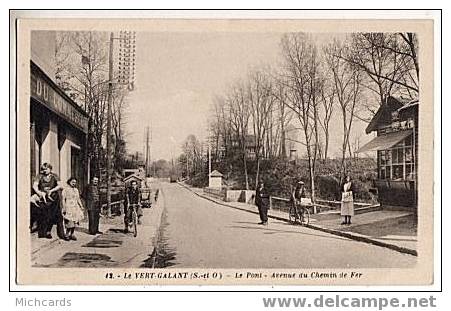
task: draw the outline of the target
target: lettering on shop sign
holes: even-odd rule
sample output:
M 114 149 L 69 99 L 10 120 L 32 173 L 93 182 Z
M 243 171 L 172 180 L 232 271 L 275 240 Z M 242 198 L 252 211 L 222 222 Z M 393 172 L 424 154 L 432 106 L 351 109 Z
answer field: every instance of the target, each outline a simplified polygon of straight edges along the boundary
M 50 109 L 74 125 L 81 129 L 86 133 L 88 129 L 88 118 L 84 115 L 66 99 L 62 96 L 47 82 L 43 79 L 36 75 L 32 73 L 31 78 L 31 96 L 48 107 Z

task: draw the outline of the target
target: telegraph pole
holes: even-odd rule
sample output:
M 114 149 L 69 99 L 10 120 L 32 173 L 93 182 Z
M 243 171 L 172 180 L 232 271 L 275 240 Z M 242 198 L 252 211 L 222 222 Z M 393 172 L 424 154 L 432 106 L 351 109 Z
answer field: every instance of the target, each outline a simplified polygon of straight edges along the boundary
M 127 85 L 128 91 L 133 91 L 134 87 L 135 61 L 135 32 L 124 32 L 120 31 L 120 37 L 114 39 L 114 32 L 110 32 L 109 47 L 109 61 L 108 84 L 107 118 L 107 132 L 106 161 L 107 195 L 107 210 L 108 216 L 111 216 L 111 172 L 112 174 L 111 158 L 112 154 L 111 149 L 111 133 L 112 111 L 113 72 L 113 58 L 114 48 L 113 43 L 115 39 L 119 41 L 120 45 L 119 60 L 119 79 L 118 84 Z
M 113 42 L 114 36 L 113 32 L 110 33 L 109 54 L 109 67 L 108 90 L 107 113 L 107 157 L 107 167 L 106 171 L 107 183 L 107 215 L 110 216 L 111 214 L 111 120 L 112 116 L 111 115 L 113 78 Z
M 147 126 L 146 131 L 146 156 L 145 161 L 146 165 L 145 167 L 146 177 L 149 173 L 149 165 L 150 155 L 149 140 L 150 136 L 149 130 L 149 126 Z
M 208 172 L 209 172 L 208 178 L 209 182 L 209 188 L 211 184 L 211 152 L 210 143 L 208 146 L 208 160 L 209 168 Z

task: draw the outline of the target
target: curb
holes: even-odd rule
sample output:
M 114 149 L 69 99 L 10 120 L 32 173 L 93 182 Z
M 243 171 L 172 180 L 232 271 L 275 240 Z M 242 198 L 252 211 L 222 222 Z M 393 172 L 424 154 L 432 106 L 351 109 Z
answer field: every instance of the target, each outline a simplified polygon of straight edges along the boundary
M 373 245 L 390 249 L 401 253 L 408 254 L 414 256 L 418 256 L 417 251 L 409 248 L 403 247 L 388 243 L 377 240 L 372 239 L 367 236 L 353 233 L 345 232 L 337 230 L 326 228 L 321 226 L 308 224 L 304 226 L 306 227 L 315 230 L 321 231 L 327 233 L 351 239 L 357 241 Z M 194 191 L 188 186 L 179 182 L 176 183 L 198 196 L 202 198 L 220 205 L 258 215 L 258 212 L 230 205 L 224 202 L 215 200 L 215 199 L 202 195 Z M 289 222 L 289 219 L 282 217 L 274 215 L 268 215 L 268 218 L 270 218 L 282 221 Z
M 158 243 L 160 232 L 160 228 L 162 224 L 163 215 L 165 211 L 165 196 L 163 191 L 160 187 L 159 190 L 159 194 L 158 199 L 155 203 L 155 207 L 156 209 L 158 203 L 158 207 L 160 207 L 160 204 L 164 204 L 161 207 L 161 212 L 158 218 L 157 226 L 156 227 L 155 234 L 152 238 L 152 250 L 151 255 L 150 257 L 152 261 L 152 266 L 150 268 L 155 269 L 156 258 L 158 255 Z M 160 202 L 163 200 L 163 203 Z

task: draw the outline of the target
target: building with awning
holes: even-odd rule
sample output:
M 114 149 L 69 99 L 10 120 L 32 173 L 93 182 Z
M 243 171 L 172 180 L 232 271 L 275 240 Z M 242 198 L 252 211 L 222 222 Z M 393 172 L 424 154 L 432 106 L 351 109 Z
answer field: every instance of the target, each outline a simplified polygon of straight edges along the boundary
M 381 105 L 366 129 L 366 133 L 376 132 L 377 136 L 358 150 L 359 153 L 377 152 L 377 160 L 378 178 L 375 182 L 375 186 L 378 190 L 380 205 L 390 206 L 416 207 L 417 201 L 417 171 L 418 137 L 418 100 L 405 100 L 392 97 L 388 97 L 385 103 Z
M 31 35 L 30 86 L 30 157 L 31 181 L 39 174 L 39 168 L 43 162 L 50 163 L 55 173 L 59 175 L 60 179 L 64 182 L 71 177 L 77 178 L 80 189 L 88 182 L 89 174 L 89 160 L 87 154 L 87 142 L 89 118 L 86 112 L 65 93 L 55 82 L 55 69 L 56 63 L 54 54 L 55 44 L 55 32 L 34 31 Z

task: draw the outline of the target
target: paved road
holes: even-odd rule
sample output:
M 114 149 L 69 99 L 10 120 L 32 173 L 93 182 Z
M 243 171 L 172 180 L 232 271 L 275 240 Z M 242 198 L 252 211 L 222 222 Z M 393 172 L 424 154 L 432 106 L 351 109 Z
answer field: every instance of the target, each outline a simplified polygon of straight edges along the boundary
M 223 268 L 371 268 L 380 267 L 389 268 L 412 267 L 416 261 L 416 257 L 400 253 L 380 247 L 367 244 L 306 228 L 291 225 L 281 221 L 272 220 L 268 226 L 258 225 L 258 215 L 232 209 L 201 198 L 177 184 L 162 183 L 161 187 L 164 197 L 163 224 L 159 241 L 160 267 Z

